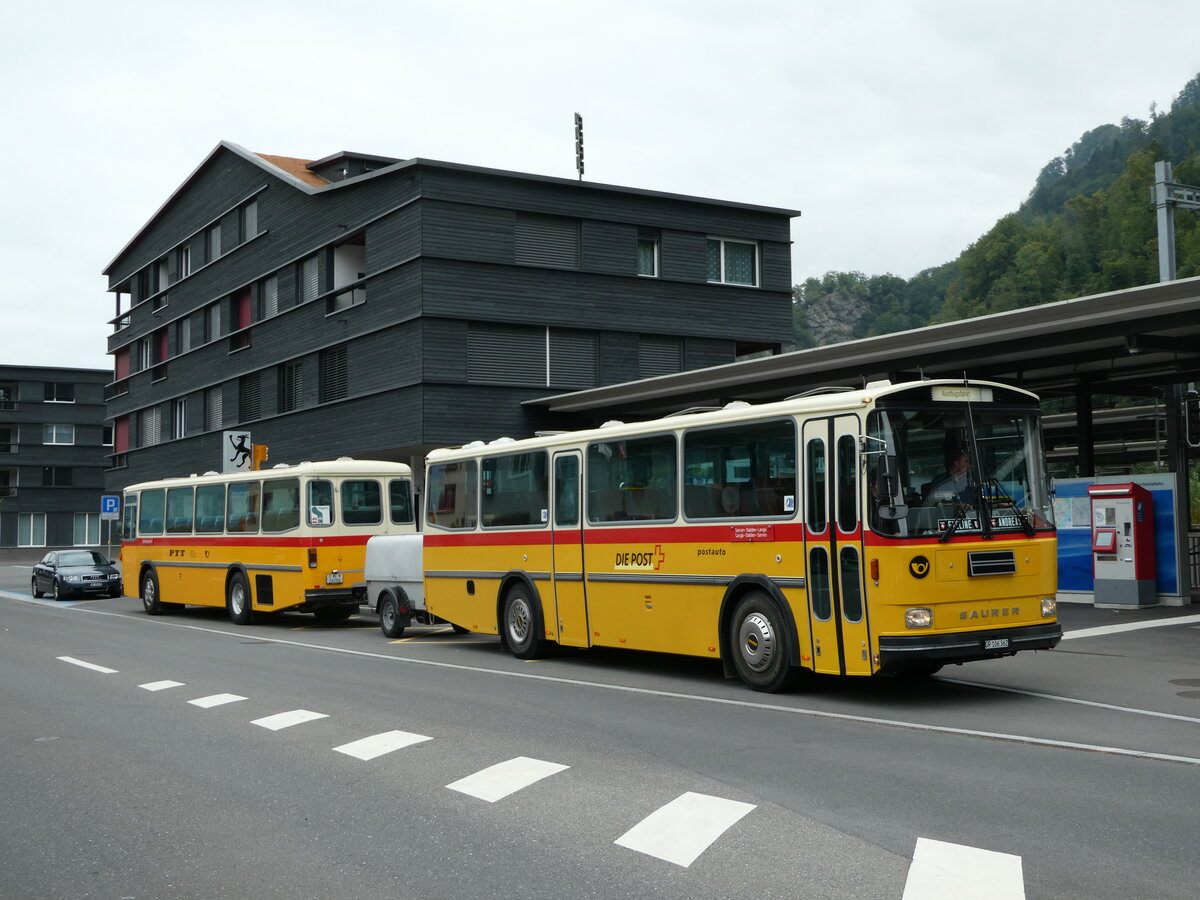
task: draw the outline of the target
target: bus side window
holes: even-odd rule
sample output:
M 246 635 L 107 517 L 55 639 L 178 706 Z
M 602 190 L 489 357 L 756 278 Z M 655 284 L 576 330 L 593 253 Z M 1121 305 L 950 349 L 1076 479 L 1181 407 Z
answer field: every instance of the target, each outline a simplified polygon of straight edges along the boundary
M 309 525 L 313 527 L 330 527 L 333 523 L 333 489 L 332 482 L 324 479 L 315 479 L 308 482 L 307 489 L 307 508 Z
M 124 512 L 122 524 L 122 530 L 121 539 L 128 541 L 133 540 L 136 536 L 136 524 L 138 517 L 138 494 L 127 494 L 124 499 Z
M 824 531 L 827 523 L 826 512 L 827 495 L 825 445 L 823 440 L 816 438 L 808 442 L 806 455 L 807 469 L 806 476 L 808 499 L 807 523 L 810 530 L 817 533 Z
M 347 525 L 373 525 L 382 523 L 381 489 L 379 482 L 374 480 L 345 480 L 341 483 L 340 491 L 342 522 Z
M 392 479 L 389 483 L 389 493 L 390 519 L 393 524 L 410 524 L 414 522 L 412 495 L 412 483 L 406 479 Z
M 140 511 L 138 517 L 138 534 L 143 535 L 160 535 L 163 531 L 164 505 L 164 493 L 162 489 L 145 491 L 142 493 Z

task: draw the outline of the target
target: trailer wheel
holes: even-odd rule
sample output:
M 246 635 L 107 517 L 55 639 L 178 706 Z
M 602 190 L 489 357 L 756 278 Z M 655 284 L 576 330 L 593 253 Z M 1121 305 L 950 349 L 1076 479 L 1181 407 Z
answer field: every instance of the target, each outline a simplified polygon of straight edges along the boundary
M 384 636 L 390 639 L 401 638 L 405 630 L 405 625 L 401 624 L 396 598 L 389 592 L 383 592 L 379 601 L 378 609 L 381 630 Z

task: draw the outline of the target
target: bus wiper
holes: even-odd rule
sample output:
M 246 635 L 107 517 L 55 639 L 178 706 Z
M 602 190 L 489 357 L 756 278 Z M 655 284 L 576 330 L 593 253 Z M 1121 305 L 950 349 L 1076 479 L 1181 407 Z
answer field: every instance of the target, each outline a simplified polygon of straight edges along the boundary
M 944 543 L 948 542 L 955 533 L 960 525 L 966 520 L 966 507 L 960 507 L 958 513 L 958 517 L 949 523 L 946 529 L 939 538 L 939 542 Z
M 1034 526 L 1028 515 L 1018 507 L 1015 501 L 1004 489 L 1000 482 L 994 477 L 990 477 L 987 482 L 992 494 L 992 500 L 999 504 L 1006 505 L 1011 508 L 1018 519 L 1027 537 L 1032 537 L 1036 534 Z

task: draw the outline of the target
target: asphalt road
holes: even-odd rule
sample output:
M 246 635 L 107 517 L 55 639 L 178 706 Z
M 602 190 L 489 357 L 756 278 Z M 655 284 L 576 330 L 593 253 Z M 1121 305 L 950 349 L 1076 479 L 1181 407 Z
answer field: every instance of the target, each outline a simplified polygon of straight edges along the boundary
M 712 662 L 609 651 L 573 652 L 525 663 L 500 652 L 495 638 L 416 628 L 395 642 L 359 620 L 319 628 L 309 616 L 285 615 L 242 629 L 212 609 L 150 619 L 134 598 L 60 603 L 29 598 L 26 569 L 0 569 L 0 895 L 6 898 L 611 897 L 1049 898 L 1191 898 L 1200 880 L 1196 803 L 1200 789 L 1200 618 L 1190 608 L 1115 613 L 1074 606 L 1061 610 L 1068 637 L 1056 651 L 955 668 L 925 682 L 820 679 L 800 693 L 763 696 L 725 679 Z

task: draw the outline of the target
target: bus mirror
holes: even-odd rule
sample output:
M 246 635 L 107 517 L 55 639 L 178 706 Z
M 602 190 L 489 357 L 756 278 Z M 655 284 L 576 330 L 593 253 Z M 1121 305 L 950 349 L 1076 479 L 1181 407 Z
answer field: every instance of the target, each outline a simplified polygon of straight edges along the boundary
M 878 515 L 881 520 L 901 520 L 907 517 L 909 511 L 899 487 L 898 464 L 895 456 L 885 454 L 882 458 L 882 463 L 878 478 Z

